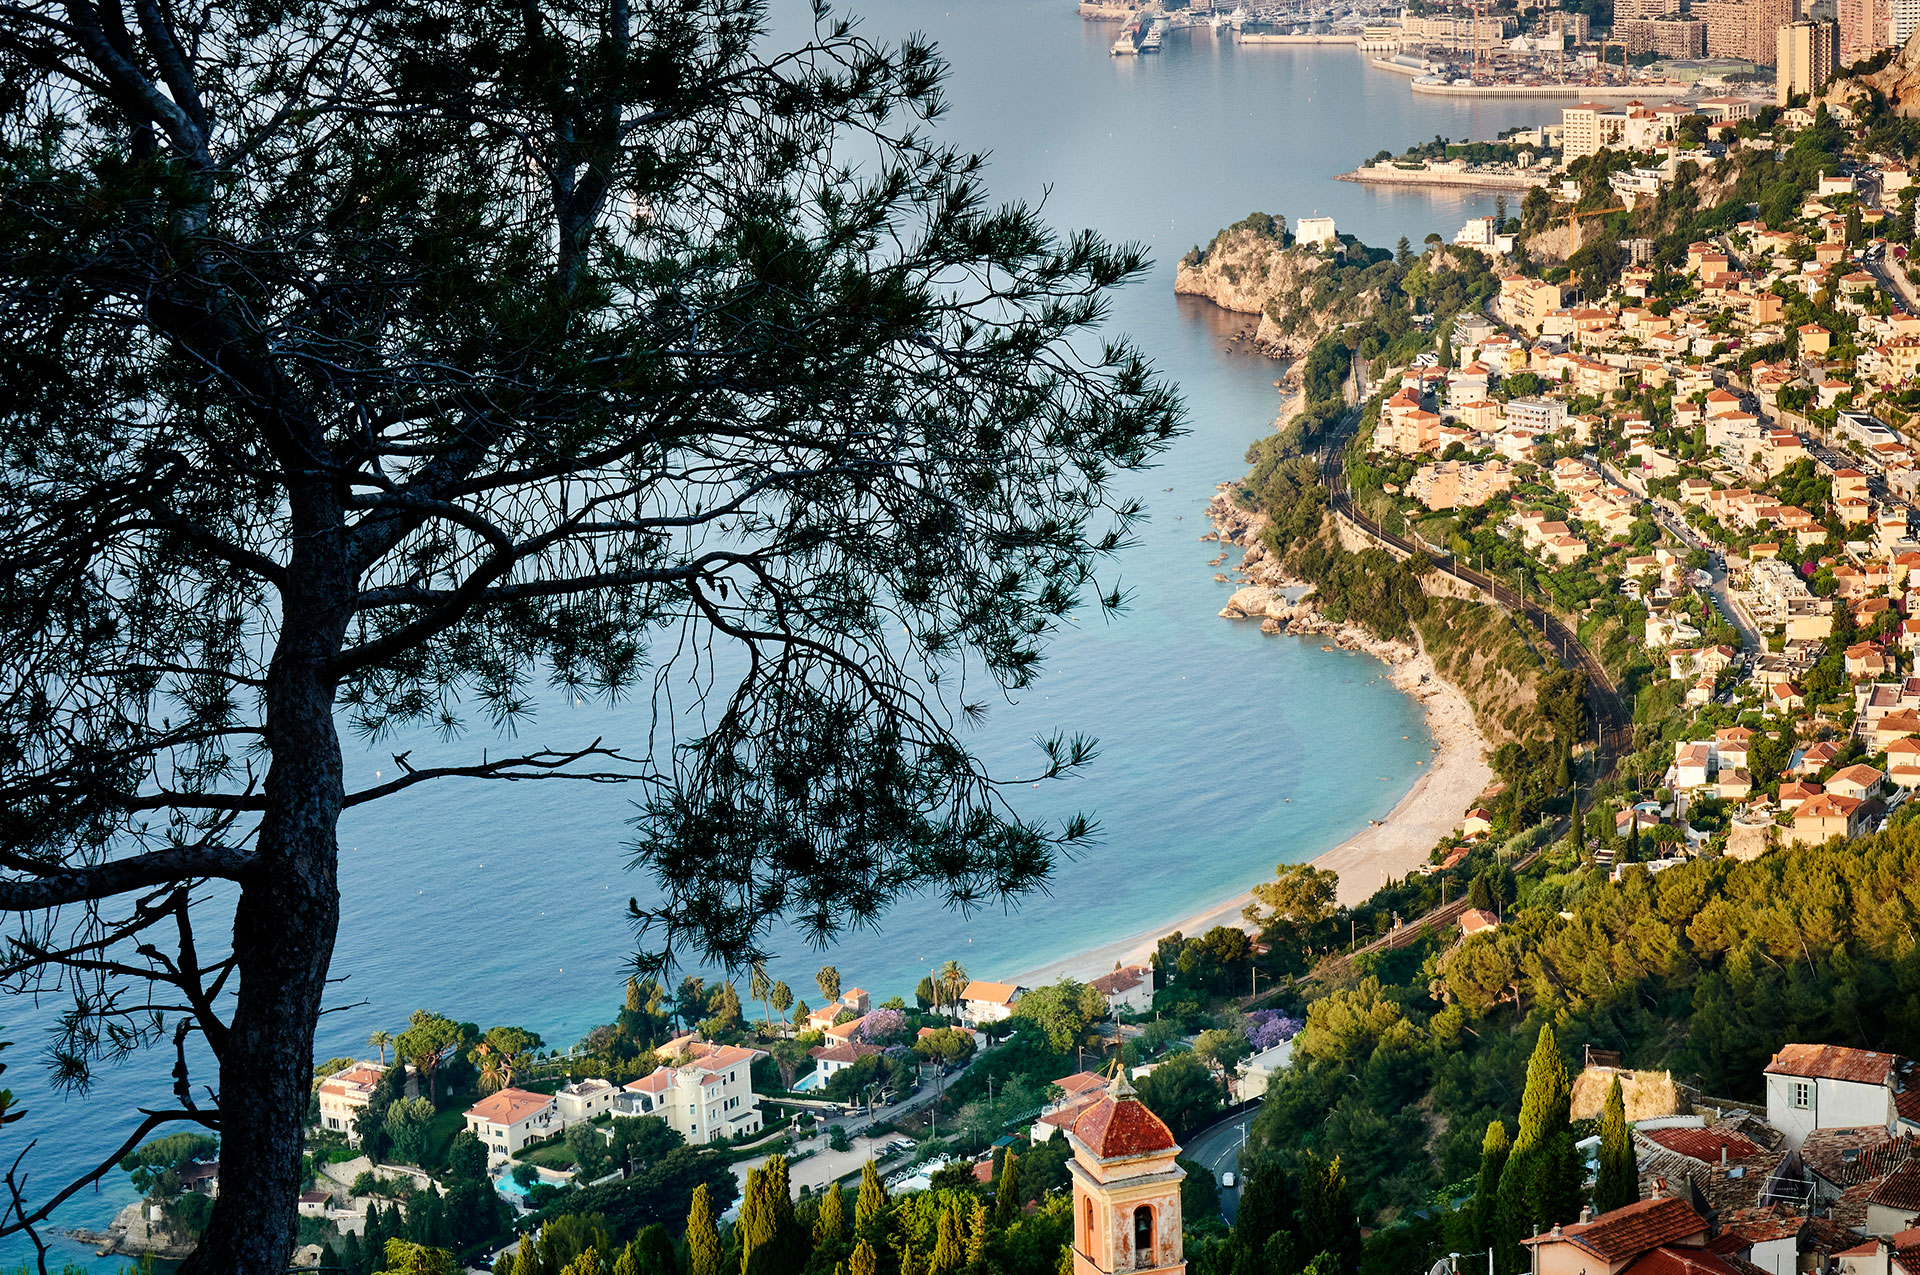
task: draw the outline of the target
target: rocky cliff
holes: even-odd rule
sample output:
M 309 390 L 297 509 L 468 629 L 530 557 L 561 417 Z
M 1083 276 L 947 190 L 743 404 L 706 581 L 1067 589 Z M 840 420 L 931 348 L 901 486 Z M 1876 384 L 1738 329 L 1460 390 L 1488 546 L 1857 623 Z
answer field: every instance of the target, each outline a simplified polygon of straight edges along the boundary
M 1312 278 L 1328 266 L 1327 258 L 1313 250 L 1285 246 L 1258 214 L 1217 234 L 1197 258 L 1192 254 L 1180 263 L 1175 280 L 1175 293 L 1202 296 L 1233 312 L 1261 315 L 1254 341 L 1264 350 L 1279 357 L 1304 356 L 1328 320 L 1312 315 L 1304 302 Z M 1309 316 L 1306 322 L 1298 322 L 1304 309 Z
M 1817 100 L 1833 105 L 1842 105 L 1873 90 L 1884 96 L 1888 108 L 1894 115 L 1904 118 L 1920 117 L 1920 32 L 1916 32 L 1897 55 L 1891 57 L 1884 66 L 1864 75 L 1835 80 Z

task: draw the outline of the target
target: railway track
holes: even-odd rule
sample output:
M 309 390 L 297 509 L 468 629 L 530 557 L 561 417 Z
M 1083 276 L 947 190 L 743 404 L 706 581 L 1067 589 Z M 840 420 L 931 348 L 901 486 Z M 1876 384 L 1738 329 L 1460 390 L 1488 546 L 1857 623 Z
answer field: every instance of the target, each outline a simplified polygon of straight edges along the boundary
M 1557 616 L 1538 603 L 1523 597 L 1498 579 L 1450 560 L 1441 560 L 1406 538 L 1387 531 L 1358 508 L 1352 500 L 1343 463 L 1346 447 L 1359 422 L 1361 408 L 1354 406 L 1323 444 L 1317 459 L 1331 508 L 1377 541 L 1410 556 L 1417 553 L 1431 560 L 1435 569 L 1475 588 L 1509 612 L 1523 617 L 1547 642 L 1564 666 L 1581 668 L 1587 675 L 1589 703 L 1596 726 L 1596 776 L 1606 774 L 1631 739 L 1631 717 L 1621 692 L 1602 663 Z

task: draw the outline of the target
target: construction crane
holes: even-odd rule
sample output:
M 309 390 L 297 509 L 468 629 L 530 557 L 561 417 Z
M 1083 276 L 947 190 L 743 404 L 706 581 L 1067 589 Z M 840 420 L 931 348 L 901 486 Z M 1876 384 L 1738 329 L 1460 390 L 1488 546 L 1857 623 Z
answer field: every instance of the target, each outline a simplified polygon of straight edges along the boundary
M 1566 221 L 1571 225 L 1581 220 L 1609 215 L 1619 212 L 1630 211 L 1623 205 L 1594 210 L 1580 211 L 1570 211 L 1566 216 Z

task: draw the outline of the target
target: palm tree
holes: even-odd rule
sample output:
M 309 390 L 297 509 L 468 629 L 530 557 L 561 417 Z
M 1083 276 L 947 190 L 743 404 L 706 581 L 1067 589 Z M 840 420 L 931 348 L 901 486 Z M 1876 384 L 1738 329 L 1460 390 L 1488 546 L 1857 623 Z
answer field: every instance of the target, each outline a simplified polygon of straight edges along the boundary
M 763 1004 L 765 1011 L 765 1022 L 767 1033 L 771 1035 L 771 999 L 772 983 L 763 962 L 754 961 L 750 971 L 750 995 L 752 999 Z
M 475 1051 L 479 1068 L 478 1086 L 483 1093 L 493 1093 L 510 1086 L 514 1077 L 516 1058 L 487 1044 L 480 1044 Z
M 380 1065 L 385 1068 L 386 1051 L 394 1039 L 390 1032 L 383 1030 L 377 1030 L 368 1037 L 368 1046 L 379 1050 Z
M 957 961 L 949 960 L 941 968 L 936 985 L 945 1003 L 951 1007 L 958 1007 L 963 992 L 970 981 L 967 971 Z

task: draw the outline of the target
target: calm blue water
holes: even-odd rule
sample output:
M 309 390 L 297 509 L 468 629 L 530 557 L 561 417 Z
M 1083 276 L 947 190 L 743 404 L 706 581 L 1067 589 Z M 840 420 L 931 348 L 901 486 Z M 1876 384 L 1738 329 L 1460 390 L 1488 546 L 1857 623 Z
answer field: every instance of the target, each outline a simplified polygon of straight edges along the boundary
M 1491 198 L 1379 193 L 1329 179 L 1365 155 L 1439 134 L 1483 138 L 1552 109 L 1537 103 L 1470 105 L 1412 97 L 1403 78 L 1369 70 L 1352 50 L 1237 47 L 1208 31 L 1172 33 L 1160 57 L 1110 59 L 1113 25 L 1082 23 L 1066 0 L 872 0 L 865 31 L 877 39 L 926 32 L 954 63 L 944 137 L 992 153 L 991 184 L 1001 198 L 1042 200 L 1056 226 L 1089 226 L 1149 245 L 1159 265 L 1115 302 L 1113 326 L 1132 334 L 1187 393 L 1193 427 L 1158 470 L 1137 479 L 1154 515 L 1117 569 L 1135 602 L 1118 622 L 1095 621 L 1057 642 L 1037 690 L 998 710 L 977 742 L 1011 774 L 1036 764 L 1028 740 L 1057 730 L 1097 735 L 1104 752 L 1088 778 L 1027 794 L 1033 813 L 1092 812 L 1104 841 L 1016 910 L 959 918 L 917 899 L 823 955 L 790 950 L 774 971 L 817 1005 L 812 973 L 826 959 L 878 997 L 905 993 L 932 964 L 956 957 L 978 976 L 1003 976 L 1179 917 L 1254 883 L 1280 862 L 1311 858 L 1387 811 L 1406 790 L 1429 746 L 1417 710 L 1382 679 L 1378 663 L 1213 618 L 1231 587 L 1214 582 L 1201 508 L 1275 414 L 1277 366 L 1228 344 L 1241 321 L 1171 293 L 1173 264 L 1186 249 L 1249 211 L 1329 215 L 1373 244 L 1455 230 L 1466 217 L 1491 211 Z M 617 1009 L 631 937 L 621 918 L 625 900 L 647 884 L 622 868 L 630 795 L 606 787 L 448 785 L 352 815 L 343 826 L 345 917 L 335 959 L 336 985 L 315 1056 L 364 1052 L 365 1035 L 423 1005 L 486 1026 L 517 1022 L 565 1046 Z M 16 1008 L 6 1080 L 26 1099 L 31 1118 L 0 1137 L 9 1157 L 32 1135 L 42 1182 L 96 1159 L 119 1141 L 136 1103 L 164 1099 L 164 1061 L 155 1058 L 107 1075 L 84 1103 L 49 1096 L 31 1066 L 43 1026 Z M 522 737 L 526 743 L 644 742 L 648 721 L 643 705 L 618 711 L 556 710 Z M 77 1197 L 60 1216 L 67 1225 L 102 1225 L 132 1196 L 118 1173 L 102 1190 Z M 397 744 L 349 760 L 350 779 L 370 782 Z M 0 1245 L 0 1261 L 25 1260 L 25 1245 Z M 422 741 L 415 764 L 440 750 Z M 66 1243 L 57 1258 L 89 1256 Z

